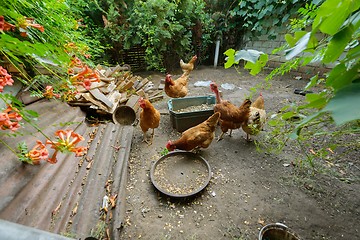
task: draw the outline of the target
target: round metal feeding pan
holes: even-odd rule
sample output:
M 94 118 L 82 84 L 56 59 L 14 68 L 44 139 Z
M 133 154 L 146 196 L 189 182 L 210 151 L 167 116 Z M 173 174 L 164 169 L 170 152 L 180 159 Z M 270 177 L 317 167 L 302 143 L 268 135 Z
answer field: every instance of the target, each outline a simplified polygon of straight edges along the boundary
M 300 240 L 300 237 L 293 232 L 285 225 L 281 223 L 274 223 L 266 225 L 262 228 L 259 234 L 259 240 L 279 240 L 277 239 L 286 240 Z
M 189 197 L 201 192 L 208 184 L 211 177 L 211 171 L 210 166 L 206 160 L 200 156 L 191 152 L 181 151 L 175 151 L 167 154 L 159 159 L 152 165 L 150 173 L 151 180 L 156 189 L 157 189 L 164 194 L 173 197 Z

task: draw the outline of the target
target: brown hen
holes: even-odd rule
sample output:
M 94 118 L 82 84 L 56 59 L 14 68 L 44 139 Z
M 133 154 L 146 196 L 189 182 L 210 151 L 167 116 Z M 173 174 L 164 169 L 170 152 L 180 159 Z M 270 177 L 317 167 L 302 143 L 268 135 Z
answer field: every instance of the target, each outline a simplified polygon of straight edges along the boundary
M 188 63 L 185 63 L 181 58 L 180 62 L 180 66 L 183 72 L 183 75 L 189 75 L 192 70 L 194 69 L 194 65 L 197 59 L 197 57 L 195 54 Z
M 207 148 L 211 143 L 215 136 L 215 132 L 216 126 L 220 117 L 220 113 L 215 113 L 203 122 L 195 126 L 190 128 L 183 132 L 181 136 L 178 140 L 172 141 L 169 140 L 166 147 L 170 152 L 176 149 L 188 151 L 194 150 L 198 150 L 200 148 Z
M 188 91 L 188 80 L 189 76 L 184 74 L 177 79 L 178 80 L 173 80 L 171 75 L 169 74 L 167 74 L 165 80 L 165 86 L 164 88 L 167 95 L 172 98 L 177 98 L 184 97 L 187 95 Z
M 264 99 L 261 93 L 260 93 L 259 97 L 252 103 L 250 109 L 250 113 L 248 121 L 243 125 L 242 126 L 243 131 L 246 133 L 246 138 L 244 138 L 248 141 L 251 141 L 251 136 L 249 135 L 255 135 L 259 133 L 263 128 L 265 124 L 266 120 L 266 113 L 264 105 Z
M 158 127 L 160 122 L 160 112 L 156 109 L 154 107 L 150 102 L 148 99 L 140 98 L 139 100 L 139 104 L 142 109 L 140 113 L 140 126 L 143 132 L 143 141 L 151 145 L 153 140 L 154 134 L 154 129 Z M 152 129 L 152 132 L 150 142 L 148 142 L 146 135 L 146 134 L 149 129 Z
M 243 124 L 247 123 L 249 117 L 251 101 L 246 98 L 239 108 L 230 102 L 226 100 L 222 100 L 219 93 L 216 83 L 212 82 L 210 85 L 211 91 L 215 92 L 216 98 L 216 104 L 214 107 L 214 112 L 220 112 L 221 116 L 219 121 L 222 132 L 217 141 L 223 140 L 223 135 L 230 129 L 230 135 L 231 137 L 232 130 L 240 128 Z

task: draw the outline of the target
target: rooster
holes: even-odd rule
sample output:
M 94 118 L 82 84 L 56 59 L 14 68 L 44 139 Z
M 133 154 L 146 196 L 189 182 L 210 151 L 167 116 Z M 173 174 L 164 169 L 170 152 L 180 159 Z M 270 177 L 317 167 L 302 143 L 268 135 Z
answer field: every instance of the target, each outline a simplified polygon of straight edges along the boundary
M 261 93 L 260 93 L 259 97 L 251 104 L 250 111 L 250 115 L 248 120 L 246 124 L 242 125 L 242 129 L 246 134 L 246 138 L 244 138 L 248 141 L 252 141 L 250 135 L 255 135 L 259 133 L 263 128 L 265 124 L 266 120 L 266 113 L 264 105 L 264 99 Z
M 141 97 L 139 100 L 139 106 L 143 109 L 140 113 L 140 126 L 143 132 L 143 141 L 151 145 L 153 140 L 154 133 L 154 129 L 158 127 L 160 122 L 160 112 L 156 109 L 154 107 L 150 102 L 150 101 Z M 150 142 L 148 142 L 146 135 L 147 132 L 151 127 L 152 131 Z
M 194 55 L 188 63 L 185 63 L 181 58 L 180 61 L 180 66 L 183 72 L 183 75 L 189 75 L 192 70 L 194 69 L 194 65 L 197 59 L 197 55 Z
M 165 86 L 164 88 L 167 95 L 172 98 L 177 98 L 184 97 L 187 95 L 188 91 L 188 80 L 189 76 L 184 74 L 177 79 L 178 80 L 173 80 L 171 75 L 169 74 L 167 74 L 165 80 Z
M 201 148 L 207 148 L 211 143 L 215 136 L 215 129 L 220 117 L 220 113 L 215 113 L 203 122 L 195 126 L 190 128 L 183 132 L 181 136 L 178 140 L 172 141 L 169 140 L 166 147 L 170 152 L 176 149 L 188 151 L 194 150 L 195 151 Z
M 222 100 L 219 93 L 218 88 L 215 82 L 210 83 L 210 89 L 215 93 L 216 99 L 216 103 L 214 107 L 214 112 L 220 112 L 221 116 L 219 121 L 222 132 L 220 136 L 218 137 L 217 141 L 223 140 L 223 136 L 230 128 L 230 132 L 229 136 L 231 136 L 232 130 L 240 128 L 243 124 L 247 123 L 250 113 L 250 109 L 251 101 L 246 98 L 240 107 L 235 106 L 231 102 L 226 100 Z

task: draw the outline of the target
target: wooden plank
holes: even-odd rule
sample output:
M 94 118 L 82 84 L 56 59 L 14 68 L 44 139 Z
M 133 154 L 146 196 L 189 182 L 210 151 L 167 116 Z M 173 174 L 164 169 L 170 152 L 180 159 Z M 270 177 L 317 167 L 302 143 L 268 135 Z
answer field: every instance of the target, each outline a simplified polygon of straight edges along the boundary
M 139 104 L 138 102 L 140 98 L 140 96 L 134 95 L 132 95 L 127 102 L 126 105 L 133 108 L 135 112 L 137 112 L 139 108 Z
M 154 89 L 154 85 L 150 80 L 142 89 L 146 92 L 148 92 L 150 90 Z
M 91 89 L 93 90 L 89 90 L 92 95 L 98 100 L 99 100 L 105 104 L 109 109 L 113 108 L 113 106 L 114 104 L 110 101 L 109 100 L 103 93 L 101 93 L 99 89 Z
M 123 95 L 116 90 L 115 90 L 113 91 L 107 96 L 109 100 L 113 103 L 113 107 L 109 110 L 109 114 L 110 113 L 112 114 L 116 109 L 122 96 Z
M 165 84 L 161 84 L 163 83 L 159 84 L 158 89 L 163 90 L 165 86 Z
M 144 78 L 137 87 L 136 89 L 135 87 L 136 91 L 137 91 L 147 84 L 149 81 L 147 78 Z
M 143 89 L 141 89 L 136 92 L 138 96 L 142 97 L 147 99 L 148 97 L 148 96 Z
M 121 92 L 121 97 L 119 101 L 119 103 L 123 103 L 128 101 L 127 94 L 126 92 L 122 93 Z
M 116 79 L 113 77 L 100 77 L 100 80 L 106 82 L 112 82 Z
M 163 91 L 161 90 L 157 90 L 155 91 L 149 95 L 149 98 L 154 97 L 158 95 L 162 94 Z
M 109 68 L 105 71 L 105 75 L 104 73 L 105 77 L 108 77 L 112 75 L 110 75 L 112 72 L 113 71 Z
M 114 84 L 116 83 L 112 82 L 111 83 L 106 86 L 105 86 L 101 88 L 100 89 L 101 92 L 105 94 L 108 94 L 115 90 L 116 85 Z
M 72 101 L 74 102 L 69 102 L 67 103 L 71 106 L 75 106 L 73 107 L 78 106 L 83 106 L 88 107 L 92 105 L 92 103 L 90 102 L 80 102 Z
M 165 97 L 163 95 L 159 95 L 157 96 L 149 97 L 149 101 L 152 102 L 156 101 L 157 100 L 163 99 Z
M 120 87 L 122 88 L 117 88 L 117 90 L 121 91 L 119 92 L 124 92 L 132 87 L 134 83 L 132 81 L 128 81 L 126 82 L 124 83 L 126 84 L 122 84 L 124 85 Z
M 93 96 L 89 93 L 84 93 L 83 96 L 85 99 L 92 103 L 96 106 L 100 108 L 101 110 L 108 111 L 108 107 L 107 109 L 106 105 L 102 104 L 102 102 L 98 101 L 92 97 Z

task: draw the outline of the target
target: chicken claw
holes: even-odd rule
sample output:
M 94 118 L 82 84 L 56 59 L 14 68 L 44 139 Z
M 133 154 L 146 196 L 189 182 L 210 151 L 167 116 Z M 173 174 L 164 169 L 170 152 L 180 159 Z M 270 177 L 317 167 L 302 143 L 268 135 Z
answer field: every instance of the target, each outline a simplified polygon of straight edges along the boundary
M 218 136 L 217 142 L 221 141 L 223 138 L 224 133 L 223 131 L 219 137 Z
M 251 138 L 250 134 L 246 134 L 246 137 L 243 138 L 248 142 L 252 142 L 253 140 Z

